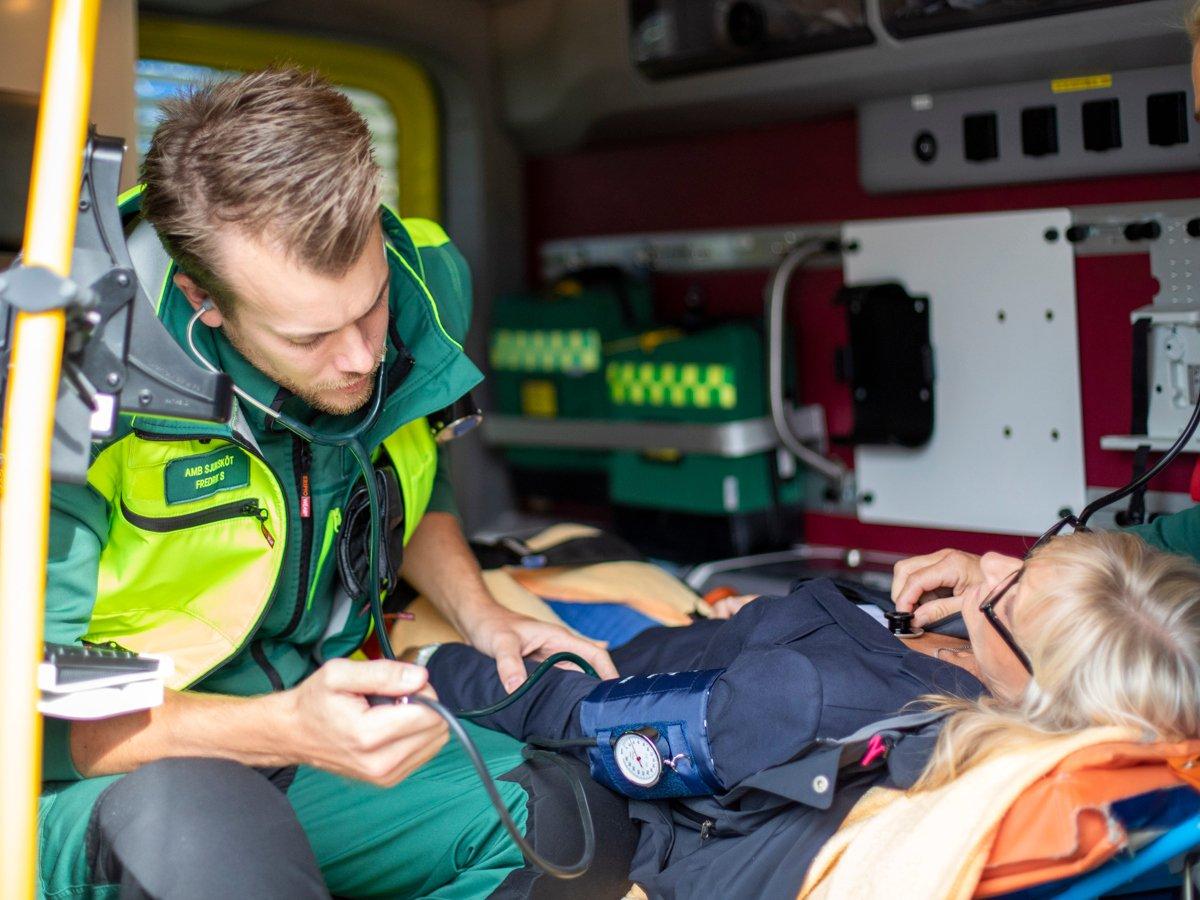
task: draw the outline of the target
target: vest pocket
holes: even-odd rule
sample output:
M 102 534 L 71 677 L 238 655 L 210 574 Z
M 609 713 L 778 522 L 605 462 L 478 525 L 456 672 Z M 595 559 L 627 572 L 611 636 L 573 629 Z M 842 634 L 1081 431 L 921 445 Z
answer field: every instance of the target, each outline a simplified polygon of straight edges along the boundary
M 270 547 L 274 547 L 275 539 L 266 526 L 268 511 L 255 499 L 234 501 L 191 513 L 172 516 L 147 516 L 132 512 L 122 498 L 120 505 L 122 515 L 132 525 L 143 530 L 158 533 L 167 533 L 237 518 L 253 518 L 258 521 L 262 535 Z

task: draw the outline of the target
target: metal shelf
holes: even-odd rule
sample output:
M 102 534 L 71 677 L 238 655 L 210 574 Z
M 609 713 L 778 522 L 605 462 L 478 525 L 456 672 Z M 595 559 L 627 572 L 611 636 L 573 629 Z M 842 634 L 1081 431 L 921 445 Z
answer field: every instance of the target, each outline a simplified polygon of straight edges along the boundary
M 1178 439 L 1179 435 L 1165 436 L 1125 435 L 1106 435 L 1101 437 L 1100 445 L 1103 450 L 1136 451 L 1138 447 L 1149 444 L 1151 451 L 1166 451 Z M 1200 442 L 1194 439 L 1189 444 L 1183 448 L 1182 453 L 1200 453 Z
M 482 424 L 483 437 L 490 445 L 514 447 L 553 447 L 562 449 L 635 450 L 669 449 L 687 453 L 699 453 L 732 458 L 743 457 L 775 449 L 780 443 L 770 417 L 753 418 L 716 424 L 702 424 L 582 419 L 548 419 L 488 414 Z
M 787 252 L 803 240 L 815 237 L 838 239 L 844 222 L 811 222 L 766 227 L 623 234 L 560 239 L 546 242 L 539 249 L 543 277 L 551 280 L 570 270 L 591 265 L 617 265 L 629 270 L 675 273 L 773 269 Z M 1198 241 L 1187 234 L 1186 223 L 1200 213 L 1196 200 L 1183 200 L 1076 206 L 1070 208 L 1072 223 L 1089 226 L 1086 235 L 1071 246 L 1076 256 L 1114 255 L 1150 253 L 1156 257 L 1183 258 L 1194 252 Z M 1126 224 L 1153 219 L 1161 225 L 1163 235 L 1157 240 L 1130 240 L 1123 235 Z M 841 263 L 839 254 L 822 254 L 808 264 L 810 268 L 839 268 Z M 1182 291 L 1200 290 L 1200 286 L 1167 280 L 1163 285 L 1163 292 L 1173 297 Z

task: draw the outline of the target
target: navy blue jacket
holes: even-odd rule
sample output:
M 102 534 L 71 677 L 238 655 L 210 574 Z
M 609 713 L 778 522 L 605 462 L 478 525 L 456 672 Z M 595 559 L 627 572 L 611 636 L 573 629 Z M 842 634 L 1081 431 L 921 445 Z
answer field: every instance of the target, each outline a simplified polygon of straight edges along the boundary
M 642 826 L 631 876 L 654 897 L 794 897 L 813 856 L 867 787 L 888 777 L 884 768 L 815 795 L 810 782 L 786 768 L 786 791 L 737 788 L 752 776 L 795 759 L 816 738 L 838 738 L 892 715 L 925 693 L 948 693 L 973 698 L 984 689 L 966 670 L 911 650 L 869 615 L 847 600 L 831 581 L 819 580 L 803 583 L 787 597 L 761 597 L 727 621 L 700 621 L 687 628 L 652 628 L 612 654 L 622 675 L 725 667 L 709 698 L 709 729 L 713 755 L 722 783 L 732 787 L 725 795 L 682 801 L 630 801 L 630 816 Z M 523 739 L 533 735 L 560 738 L 579 737 L 578 704 L 595 686 L 595 681 L 579 672 L 555 670 L 518 702 L 481 723 Z M 492 660 L 463 645 L 439 649 L 430 662 L 430 678 L 442 701 L 452 709 L 478 708 L 504 696 Z

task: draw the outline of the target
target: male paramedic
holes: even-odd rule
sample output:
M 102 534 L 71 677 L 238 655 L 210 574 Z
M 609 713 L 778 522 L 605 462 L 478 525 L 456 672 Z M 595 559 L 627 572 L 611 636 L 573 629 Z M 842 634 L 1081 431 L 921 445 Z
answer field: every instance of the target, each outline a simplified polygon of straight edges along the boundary
M 522 864 L 468 762 L 436 714 L 418 705 L 369 706 L 364 695 L 427 692 L 425 669 L 399 662 L 346 660 L 368 637 L 371 616 L 338 587 L 337 549 L 345 506 L 360 472 L 348 452 L 297 437 L 270 415 L 281 412 L 316 433 L 339 433 L 362 424 L 379 384 L 381 407 L 362 441 L 398 485 L 403 507 L 403 577 L 437 606 L 471 644 L 492 658 L 509 689 L 526 677 L 522 658 L 566 649 L 588 658 L 606 678 L 617 675 L 606 653 L 567 631 L 507 612 L 490 597 L 460 529 L 445 466 L 425 417 L 459 399 L 482 378 L 461 347 L 470 317 L 470 278 L 463 258 L 432 221 L 400 219 L 382 204 L 367 126 L 342 94 L 314 74 L 283 68 L 251 73 L 167 103 L 145 161 L 143 186 L 121 205 L 136 270 L 165 327 L 185 349 L 228 374 L 241 394 L 232 422 L 220 426 L 138 417 L 122 418 L 117 434 L 93 447 L 87 485 L 54 488 L 45 636 L 48 641 L 104 643 L 172 656 L 175 673 L 161 708 L 90 722 L 47 720 L 38 884 L 44 896 L 222 897 L 421 896 L 474 899 L 494 893 Z M 517 742 L 477 729 L 478 744 L 497 776 L 521 763 Z M 526 817 L 526 793 L 514 778 L 499 784 L 518 823 Z
M 891 593 L 899 610 L 915 611 L 914 622 L 919 627 L 961 610 L 962 596 L 983 580 L 980 556 L 953 549 L 944 549 L 937 552 L 904 560 L 897 564 Z M 1159 517 L 1150 523 L 1128 529 L 1155 548 L 1200 559 L 1200 504 L 1174 514 Z M 1193 47 L 1191 74 L 1196 119 L 1200 120 L 1200 66 L 1200 0 L 1195 0 L 1185 18 L 1185 25 Z M 1012 560 L 1011 567 L 1019 566 L 1019 560 Z

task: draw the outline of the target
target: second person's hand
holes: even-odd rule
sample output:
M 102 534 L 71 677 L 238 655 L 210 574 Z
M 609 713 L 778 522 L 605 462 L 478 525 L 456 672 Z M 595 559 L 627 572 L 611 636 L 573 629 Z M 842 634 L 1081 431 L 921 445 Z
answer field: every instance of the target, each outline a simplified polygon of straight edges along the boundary
M 980 556 L 953 549 L 944 549 L 934 553 L 905 559 L 895 565 L 891 595 L 898 611 L 914 613 L 914 625 L 921 628 L 961 611 L 964 597 L 971 594 L 983 584 L 984 578 Z
M 558 652 L 571 652 L 581 657 L 593 666 L 600 679 L 611 679 L 619 676 L 609 655 L 601 645 L 572 633 L 562 626 L 538 620 L 498 608 L 491 616 L 472 622 L 467 638 L 475 648 L 495 659 L 499 676 L 506 691 L 512 692 L 527 678 L 524 659 L 542 660 Z

